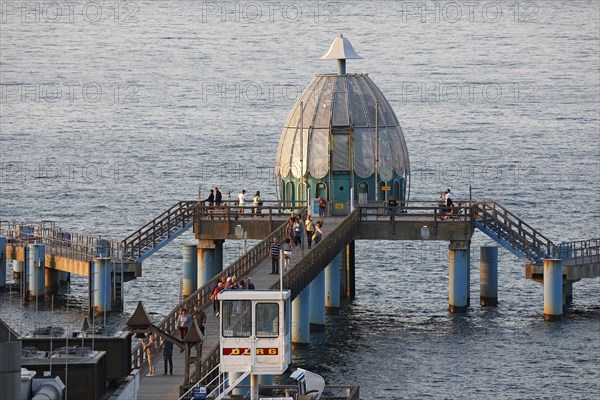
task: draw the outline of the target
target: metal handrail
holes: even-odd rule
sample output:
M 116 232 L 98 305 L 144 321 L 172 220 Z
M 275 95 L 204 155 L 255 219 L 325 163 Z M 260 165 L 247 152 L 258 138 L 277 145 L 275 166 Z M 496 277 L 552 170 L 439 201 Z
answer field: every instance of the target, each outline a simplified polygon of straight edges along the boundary
M 90 235 L 76 232 L 70 232 L 55 228 L 51 228 L 45 227 L 41 224 L 31 224 L 27 225 L 19 224 L 6 227 L 0 226 L 0 234 L 6 235 L 16 246 L 24 246 L 29 243 L 36 242 L 47 245 L 46 251 L 50 254 L 54 255 L 82 261 L 88 261 L 101 256 L 110 257 L 115 261 L 119 259 L 122 252 L 119 242 L 99 236 Z M 28 232 L 22 230 L 25 225 L 32 231 Z
M 209 205 L 204 201 L 200 201 L 195 207 L 195 223 L 197 226 L 201 219 L 221 220 L 225 220 L 229 221 L 243 219 L 245 218 L 250 219 L 259 216 L 263 218 L 268 217 L 269 221 L 276 217 L 280 217 L 289 216 L 290 212 L 299 213 L 306 208 L 306 202 L 263 201 L 261 206 L 254 206 L 252 202 L 246 202 L 244 206 L 240 206 L 234 203 L 223 203 L 218 207 L 214 205 Z M 271 203 L 274 205 L 267 205 Z
M 387 218 L 391 221 L 397 221 L 411 217 L 432 217 L 436 221 L 460 221 L 467 222 L 471 220 L 471 207 L 468 201 L 459 202 L 467 205 L 463 206 L 442 207 L 436 203 L 429 201 L 418 201 L 414 202 L 408 202 L 402 207 L 393 207 L 386 205 L 359 205 L 358 208 L 362 209 L 361 220 L 366 220 L 370 217 L 374 216 L 378 218 L 383 217 Z M 423 204 L 419 206 L 413 206 L 414 203 Z M 450 213 L 446 212 L 449 208 L 452 212 Z
M 552 256 L 558 258 L 565 260 L 569 259 L 574 261 L 575 265 L 586 264 L 593 262 L 600 262 L 600 239 L 590 239 L 588 240 L 582 240 L 567 242 L 563 242 L 553 247 Z

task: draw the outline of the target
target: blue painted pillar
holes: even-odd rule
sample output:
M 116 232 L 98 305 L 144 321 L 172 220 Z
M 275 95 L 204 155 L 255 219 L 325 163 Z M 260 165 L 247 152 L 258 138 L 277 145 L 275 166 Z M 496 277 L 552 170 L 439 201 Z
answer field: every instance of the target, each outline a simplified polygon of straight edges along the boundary
M 563 305 L 569 305 L 572 303 L 573 299 L 573 282 L 569 282 L 564 284 L 563 285 Z
M 6 245 L 7 241 L 5 236 L 0 236 L 0 288 L 5 286 L 6 284 Z
M 325 269 L 325 309 L 327 314 L 335 314 L 339 313 L 340 303 L 340 255 L 338 254 Z
M 294 346 L 307 346 L 310 342 L 310 300 L 311 296 L 310 291 L 310 286 L 308 286 L 292 301 L 292 342 Z
M 26 270 L 27 268 L 29 287 L 29 295 L 33 298 L 45 295 L 45 245 L 36 243 L 28 245 L 27 263 Z
M 199 240 L 197 247 L 197 284 L 199 288 L 203 286 L 215 275 L 215 243 L 211 240 Z
M 183 297 L 186 298 L 196 291 L 198 282 L 197 253 L 197 246 L 194 244 L 184 244 L 183 247 Z
M 15 280 L 19 280 L 22 278 L 22 274 L 24 270 L 24 262 L 19 261 L 17 260 L 13 260 L 13 279 Z
M 452 313 L 463 313 L 467 311 L 468 305 L 468 296 L 469 288 L 468 284 L 469 258 L 469 247 L 468 243 L 462 242 L 451 242 L 449 248 L 449 311 Z
M 310 301 L 310 318 L 311 328 L 317 330 L 324 330 L 326 321 L 325 320 L 325 272 L 321 271 L 319 275 L 311 282 L 310 287 L 311 298 Z
M 93 310 L 97 312 L 111 311 L 111 283 L 112 263 L 110 258 L 106 257 L 101 257 L 93 260 L 92 264 L 93 266 L 92 288 L 93 298 Z
M 493 306 L 497 305 L 498 279 L 498 248 L 491 246 L 484 246 L 480 248 L 480 306 Z
M 222 273 L 224 261 L 223 262 L 224 257 L 223 253 L 224 241 L 226 240 L 214 240 L 214 256 L 213 267 L 211 273 L 210 279 Z
M 545 259 L 543 276 L 544 280 L 544 320 L 557 320 L 562 318 L 563 308 L 563 275 L 562 260 L 558 259 Z

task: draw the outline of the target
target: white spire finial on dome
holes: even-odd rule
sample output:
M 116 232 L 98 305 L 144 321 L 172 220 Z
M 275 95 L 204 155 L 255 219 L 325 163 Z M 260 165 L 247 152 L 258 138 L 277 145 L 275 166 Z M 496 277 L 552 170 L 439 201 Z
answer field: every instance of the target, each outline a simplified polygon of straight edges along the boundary
M 340 35 L 339 37 L 335 38 L 330 47 L 328 51 L 321 59 L 324 60 L 338 60 L 338 72 L 341 76 L 346 74 L 345 61 L 347 59 L 363 59 L 355 51 L 349 40 Z

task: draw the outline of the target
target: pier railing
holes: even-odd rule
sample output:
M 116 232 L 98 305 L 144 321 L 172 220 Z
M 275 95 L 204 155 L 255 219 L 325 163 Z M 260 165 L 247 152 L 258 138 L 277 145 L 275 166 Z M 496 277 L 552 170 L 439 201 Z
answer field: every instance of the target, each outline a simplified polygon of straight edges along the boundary
M 276 238 L 279 242 L 283 241 L 285 234 L 285 225 L 282 225 L 263 240 L 253 247 L 244 255 L 239 258 L 226 268 L 217 276 L 189 296 L 174 308 L 157 326 L 168 334 L 176 331 L 176 321 L 181 308 L 185 308 L 190 315 L 195 304 L 201 307 L 209 303 L 214 288 L 219 280 L 221 275 L 230 276 L 234 275 L 239 278 L 244 276 L 264 259 L 270 255 L 270 246 L 273 238 Z M 205 361 L 202 368 L 205 371 L 209 371 L 219 363 L 218 345 L 211 349 L 208 357 Z M 136 368 L 140 368 L 143 364 L 143 351 L 140 343 L 132 351 L 132 365 Z
M 18 246 L 25 246 L 29 243 L 38 243 L 46 245 L 46 251 L 50 254 L 80 261 L 89 261 L 99 257 L 111 257 L 115 262 L 119 261 L 122 254 L 122 249 L 118 241 L 87 234 L 66 231 L 61 229 L 55 228 L 53 223 L 46 221 L 39 224 L 24 224 L 16 222 L 0 221 L 0 235 L 6 236 L 9 241 Z
M 600 263 L 600 239 L 591 239 L 589 240 L 584 240 L 567 242 L 563 242 L 553 247 L 552 256 L 555 258 L 559 258 L 565 260 L 571 260 L 570 263 L 576 265 L 588 265 L 592 263 Z
M 423 200 L 413 200 L 409 201 L 399 202 L 399 207 L 393 207 L 386 204 L 369 203 L 357 206 L 362 210 L 361 216 L 361 220 L 378 220 L 401 221 L 413 220 L 450 221 L 471 221 L 471 211 L 470 202 L 466 200 L 454 202 L 454 206 L 450 207 L 441 206 L 438 202 Z
M 252 202 L 246 202 L 244 206 L 240 206 L 235 202 L 231 201 L 222 203 L 219 207 L 202 201 L 197 204 L 195 210 L 195 223 L 196 225 L 203 219 L 226 221 L 245 219 L 252 219 L 257 216 L 270 220 L 275 219 L 280 219 L 289 217 L 290 213 L 299 213 L 307 207 L 306 201 L 289 202 L 283 201 L 262 201 L 260 206 L 254 206 Z

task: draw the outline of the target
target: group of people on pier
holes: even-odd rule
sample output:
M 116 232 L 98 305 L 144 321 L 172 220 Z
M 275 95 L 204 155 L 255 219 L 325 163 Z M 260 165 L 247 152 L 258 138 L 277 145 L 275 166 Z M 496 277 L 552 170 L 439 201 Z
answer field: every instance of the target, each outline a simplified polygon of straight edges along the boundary
M 315 223 L 310 214 L 306 213 L 305 215 L 296 215 L 292 214 L 288 220 L 285 227 L 285 238 L 283 242 L 279 242 L 275 236 L 272 240 L 270 253 L 272 262 L 272 269 L 271 274 L 278 274 L 281 257 L 283 255 L 283 268 L 285 272 L 289 269 L 290 263 L 294 250 L 299 250 L 303 248 L 305 235 L 308 249 L 311 249 L 312 245 L 317 245 L 321 240 L 325 233 L 322 229 L 324 216 L 321 214 L 321 220 Z
M 219 307 L 219 303 L 217 298 L 218 294 L 224 290 L 254 290 L 255 286 L 250 277 L 245 277 L 238 281 L 235 275 L 228 277 L 222 275 L 220 279 L 215 286 L 212 293 L 210 298 L 213 303 L 213 309 L 214 315 L 218 317 L 220 313 Z
M 229 192 L 227 201 L 224 204 L 222 194 L 217 186 L 213 189 L 210 189 L 210 194 L 203 202 L 209 207 L 220 208 L 225 205 L 229 207 L 239 207 L 242 214 L 243 214 L 246 208 L 247 199 L 245 190 L 243 190 L 238 194 L 237 201 L 231 203 L 231 192 Z M 256 192 L 252 199 L 252 213 L 255 217 L 261 214 L 261 208 L 263 205 L 261 198 L 260 191 L 256 191 Z

